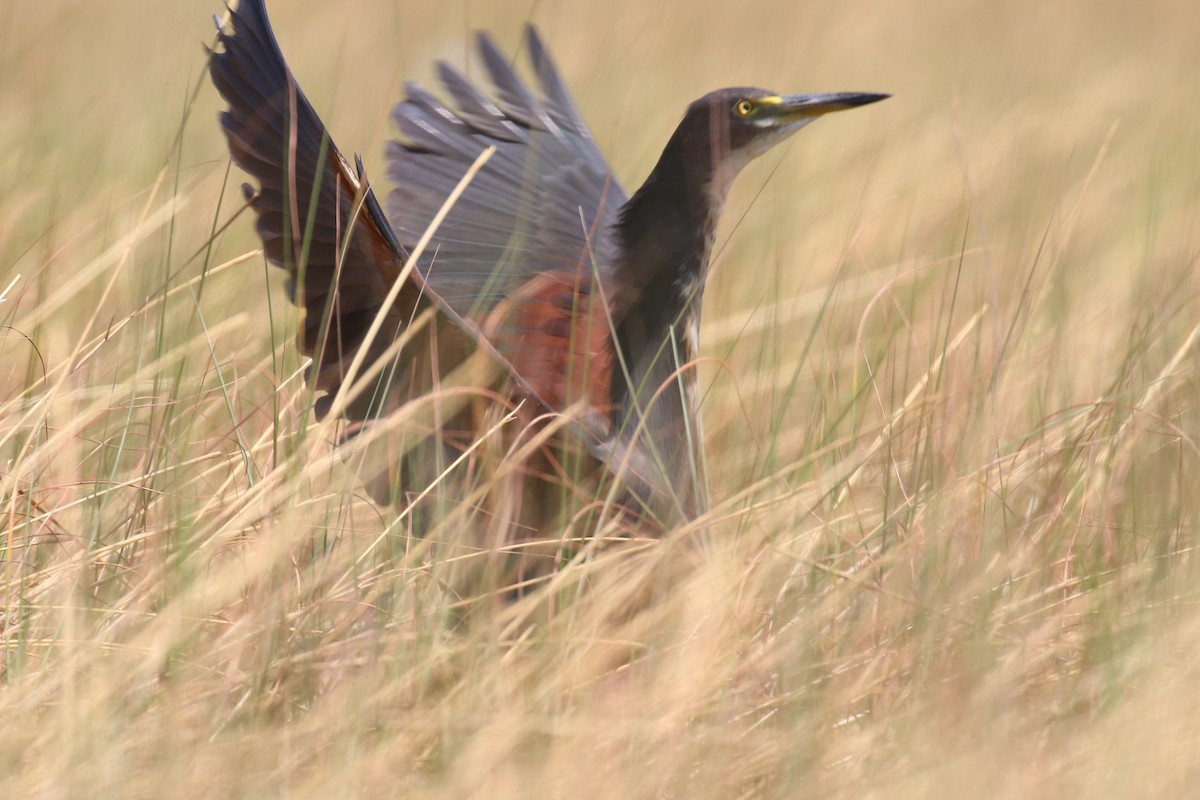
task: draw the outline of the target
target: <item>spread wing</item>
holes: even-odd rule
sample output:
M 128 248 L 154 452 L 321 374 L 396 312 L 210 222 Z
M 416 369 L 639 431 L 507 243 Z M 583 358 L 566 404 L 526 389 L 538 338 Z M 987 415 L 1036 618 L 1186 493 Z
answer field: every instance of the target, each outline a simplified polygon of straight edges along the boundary
M 440 79 L 457 108 L 449 107 L 417 85 L 409 84 L 406 98 L 392 113 L 401 138 L 388 145 L 388 175 L 395 187 L 388 196 L 388 213 L 401 244 L 415 242 L 465 171 L 487 146 L 497 150 L 442 223 L 419 268 L 430 288 L 464 318 L 481 322 L 502 300 L 514 296 L 522 286 L 548 273 L 608 281 L 616 256 L 612 232 L 619 208 L 627 199 L 567 93 L 535 29 L 526 28 L 526 43 L 539 90 L 536 95 L 519 79 L 488 35 L 480 34 L 477 42 L 495 93 L 491 100 L 445 63 L 438 64 Z
M 215 85 L 230 107 L 219 116 L 234 162 L 257 181 L 259 189 L 243 188 L 257 216 L 257 228 L 268 260 L 287 271 L 290 297 L 304 311 L 300 340 L 301 351 L 312 357 L 315 387 L 328 393 L 316 403 L 319 416 L 327 411 L 403 263 L 403 254 L 373 193 L 363 179 L 361 165 L 353 170 L 336 146 L 287 67 L 271 29 L 261 0 L 244 0 L 232 14 L 233 32 L 219 30 L 220 51 L 210 54 L 210 72 Z M 380 334 L 372 341 L 363 369 L 369 368 L 414 316 L 429 304 L 416 281 L 404 287 Z M 382 371 L 379 384 L 346 411 L 349 418 L 364 419 L 378 413 L 388 388 L 404 381 L 403 365 L 398 362 L 395 369 Z

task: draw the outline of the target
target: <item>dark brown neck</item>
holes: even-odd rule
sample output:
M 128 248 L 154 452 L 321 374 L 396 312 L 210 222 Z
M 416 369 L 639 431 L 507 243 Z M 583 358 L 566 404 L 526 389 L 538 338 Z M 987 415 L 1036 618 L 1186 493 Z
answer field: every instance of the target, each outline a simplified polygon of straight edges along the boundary
M 685 367 L 694 362 L 701 293 L 708 266 L 713 232 L 723 195 L 713 191 L 714 161 L 706 126 L 689 117 L 677 129 L 645 183 L 623 207 L 615 231 L 620 247 L 612 289 L 616 355 L 610 382 L 613 428 L 625 437 L 637 436 L 650 464 L 663 472 L 641 491 L 633 489 L 654 516 L 666 521 L 690 518 L 703 503 L 695 480 L 692 450 L 700 438 L 695 405 L 695 372 Z
M 713 177 L 711 153 L 680 125 L 647 180 L 621 210 L 616 232 L 621 245 L 612 294 L 619 357 L 615 359 L 611 387 L 617 425 L 633 424 L 635 406 L 647 407 L 664 381 L 695 356 L 691 351 L 700 308 L 700 295 L 708 265 L 713 231 L 720 209 L 712 206 L 720 198 L 709 190 Z M 685 438 L 683 431 L 672 431 L 685 417 L 680 397 L 655 400 L 663 417 L 657 426 L 662 434 Z
M 714 196 L 710 189 L 713 179 L 712 157 L 705 145 L 681 126 L 672 137 L 646 181 L 620 211 L 618 234 L 622 245 L 623 263 L 618 268 L 621 286 L 639 295 L 651 288 L 661 290 L 673 286 L 694 290 L 706 271 L 712 234 L 720 208 L 713 208 Z

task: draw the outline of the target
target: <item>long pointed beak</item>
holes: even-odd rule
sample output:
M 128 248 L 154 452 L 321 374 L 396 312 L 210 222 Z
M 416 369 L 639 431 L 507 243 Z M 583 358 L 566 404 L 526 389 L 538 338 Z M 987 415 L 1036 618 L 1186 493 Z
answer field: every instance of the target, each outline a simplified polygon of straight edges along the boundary
M 793 120 L 817 117 L 829 113 L 854 108 L 887 99 L 890 94 L 851 92 L 838 93 L 787 95 L 778 98 L 779 102 L 773 110 L 776 116 Z

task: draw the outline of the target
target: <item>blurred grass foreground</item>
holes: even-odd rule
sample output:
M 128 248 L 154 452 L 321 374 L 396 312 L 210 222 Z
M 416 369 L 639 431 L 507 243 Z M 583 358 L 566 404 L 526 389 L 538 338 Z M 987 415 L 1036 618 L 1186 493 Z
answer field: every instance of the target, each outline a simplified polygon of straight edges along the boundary
M 380 176 L 388 112 L 409 79 L 432 85 L 432 62 L 443 57 L 477 75 L 468 31 L 489 28 L 510 53 L 530 12 L 624 185 L 638 185 L 690 99 L 720 85 L 762 85 L 785 91 L 864 90 L 895 94 L 875 111 L 823 120 L 747 171 L 730 197 L 704 308 L 705 422 L 715 508 L 702 543 L 689 530 L 568 564 L 544 590 L 461 621 L 462 598 L 447 590 L 446 572 L 488 553 L 435 550 L 393 512 L 372 506 L 310 416 L 292 336 L 296 322 L 244 216 L 223 228 L 239 205 L 202 52 L 219 2 L 10 0 L 0 5 L 0 571 L 0 796 L 17 797 L 1189 797 L 1200 789 L 1200 451 L 1200 302 L 1200 74 L 1193 5 L 1181 2 L 720 2 L 481 4 L 272 2 L 272 15 L 289 62 L 340 144 Z

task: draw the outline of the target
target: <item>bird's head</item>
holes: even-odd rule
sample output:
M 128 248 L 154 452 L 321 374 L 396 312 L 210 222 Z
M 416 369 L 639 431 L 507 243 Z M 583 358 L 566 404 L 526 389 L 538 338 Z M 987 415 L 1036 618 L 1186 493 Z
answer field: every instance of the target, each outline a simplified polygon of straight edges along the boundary
M 746 164 L 824 114 L 869 104 L 887 98 L 889 94 L 847 93 L 784 95 L 757 88 L 730 88 L 713 91 L 690 105 L 644 184 L 620 210 L 618 230 L 628 258 L 639 263 L 637 282 L 645 283 L 654 272 L 643 265 L 673 264 L 683 271 L 684 294 L 690 296 L 703 281 L 718 218 L 733 180 Z
M 690 105 L 672 139 L 690 163 L 701 168 L 711 168 L 710 189 L 723 198 L 732 180 L 747 163 L 788 138 L 801 128 L 828 113 L 849 109 L 883 100 L 888 94 L 846 92 L 838 93 L 781 95 L 764 89 L 740 87 L 713 91 Z

